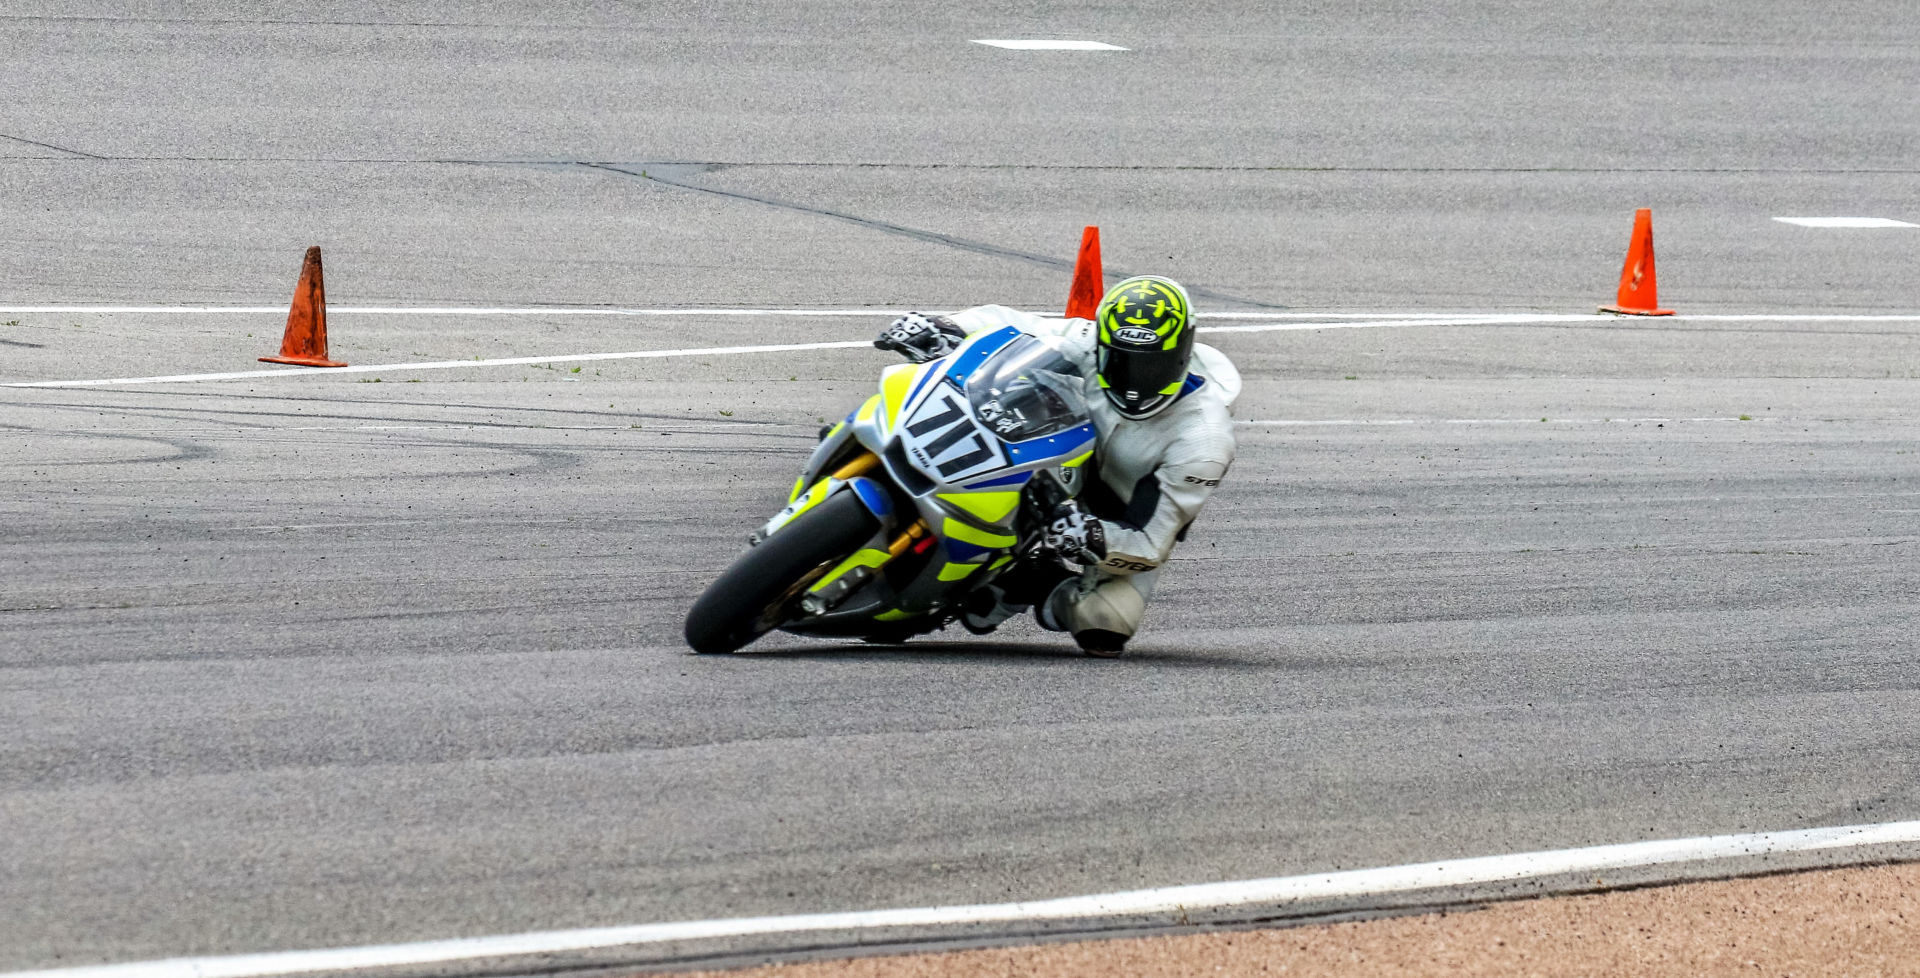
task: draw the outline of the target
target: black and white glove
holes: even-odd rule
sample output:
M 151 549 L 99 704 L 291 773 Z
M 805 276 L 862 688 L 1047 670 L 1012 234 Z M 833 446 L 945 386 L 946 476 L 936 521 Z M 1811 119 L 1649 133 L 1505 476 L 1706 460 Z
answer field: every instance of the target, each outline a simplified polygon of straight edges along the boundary
M 1104 530 L 1101 523 L 1076 502 L 1068 501 L 1055 510 L 1051 519 L 1043 532 L 1041 548 L 1051 552 L 1064 561 L 1085 565 L 1092 565 L 1104 559 L 1107 551 Z
M 965 337 L 965 331 L 950 319 L 941 315 L 910 312 L 895 320 L 875 339 L 874 346 L 880 349 L 899 353 L 914 363 L 923 363 L 946 355 L 956 349 Z

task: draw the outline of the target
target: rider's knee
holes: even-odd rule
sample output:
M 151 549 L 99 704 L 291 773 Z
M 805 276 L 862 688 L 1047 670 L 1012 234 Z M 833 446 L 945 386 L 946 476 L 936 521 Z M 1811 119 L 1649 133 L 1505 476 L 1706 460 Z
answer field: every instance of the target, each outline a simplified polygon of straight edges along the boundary
M 1038 619 L 1043 628 L 1074 633 L 1097 631 L 1129 637 L 1135 634 L 1145 611 L 1146 598 L 1127 578 L 1110 578 L 1088 587 L 1078 580 L 1062 583 L 1038 609 Z

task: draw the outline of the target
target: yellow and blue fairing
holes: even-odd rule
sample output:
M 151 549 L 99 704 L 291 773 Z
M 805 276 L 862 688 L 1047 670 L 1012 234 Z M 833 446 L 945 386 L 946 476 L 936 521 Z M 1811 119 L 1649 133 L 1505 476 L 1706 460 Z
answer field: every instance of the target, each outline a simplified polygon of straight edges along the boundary
M 911 578 L 892 586 L 856 593 L 837 609 L 796 624 L 795 630 L 832 631 L 836 621 L 896 620 L 924 613 L 952 596 L 957 581 L 980 583 L 998 571 L 1021 537 L 1023 491 L 1037 472 L 1053 470 L 1070 483 L 1091 455 L 1096 434 L 1079 395 L 1083 381 L 1046 377 L 1056 369 L 1072 369 L 1049 341 L 1008 327 L 977 332 L 949 356 L 920 365 L 898 364 L 883 372 L 878 392 L 826 433 L 783 510 L 762 532 L 770 533 L 838 491 L 855 491 L 882 524 L 874 542 L 849 561 L 874 573 L 900 554 L 880 556 L 890 540 L 919 521 L 931 532 L 937 551 L 922 540 L 911 552 L 926 558 Z M 1048 388 L 1056 414 L 1030 437 L 1018 437 L 1032 427 L 1008 417 L 1003 389 L 1037 378 Z M 883 466 L 845 479 L 836 467 L 870 452 Z

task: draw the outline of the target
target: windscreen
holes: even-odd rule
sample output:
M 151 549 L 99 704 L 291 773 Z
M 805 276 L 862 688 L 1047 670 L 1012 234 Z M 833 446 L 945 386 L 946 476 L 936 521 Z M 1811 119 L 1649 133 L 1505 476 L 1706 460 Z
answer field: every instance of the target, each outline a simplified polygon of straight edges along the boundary
M 1027 336 L 1014 341 L 989 360 L 966 383 L 969 400 L 979 420 L 1005 441 L 1014 442 L 1042 437 L 1078 426 L 1088 421 L 1088 412 L 1082 392 L 1084 383 L 1075 364 L 1051 344 L 1039 338 Z

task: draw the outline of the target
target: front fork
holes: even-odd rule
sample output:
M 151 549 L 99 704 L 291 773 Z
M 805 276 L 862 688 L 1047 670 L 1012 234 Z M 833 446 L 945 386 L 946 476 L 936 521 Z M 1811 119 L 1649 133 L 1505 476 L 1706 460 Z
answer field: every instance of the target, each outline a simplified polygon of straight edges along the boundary
M 930 532 L 924 519 L 917 519 L 891 541 L 885 549 L 863 548 L 847 558 L 808 588 L 800 603 L 801 608 L 809 614 L 822 614 L 837 606 L 876 575 L 885 564 L 909 550 L 917 542 Z
M 839 491 L 853 491 L 884 527 L 895 518 L 893 498 L 883 484 L 866 476 L 881 464 L 876 454 L 863 450 L 809 487 L 804 473 L 787 506 L 749 539 L 750 546 L 758 544 L 793 520 Z M 886 563 L 903 554 L 931 532 L 924 518 L 917 517 L 888 542 L 884 533 L 815 580 L 801 599 L 801 607 L 809 614 L 820 614 L 832 609 L 873 578 Z
M 790 502 L 797 498 L 827 472 L 829 464 L 838 459 L 855 459 L 866 450 L 854 439 L 851 417 L 824 430 L 819 441 L 796 480 L 790 495 Z
M 879 458 L 870 452 L 863 451 L 829 475 L 807 486 L 806 476 L 797 484 L 788 504 L 762 527 L 749 537 L 749 546 L 756 546 L 803 513 L 818 505 L 844 486 L 849 486 L 873 514 L 884 523 L 893 516 L 893 503 L 885 487 L 864 475 L 879 465 Z

